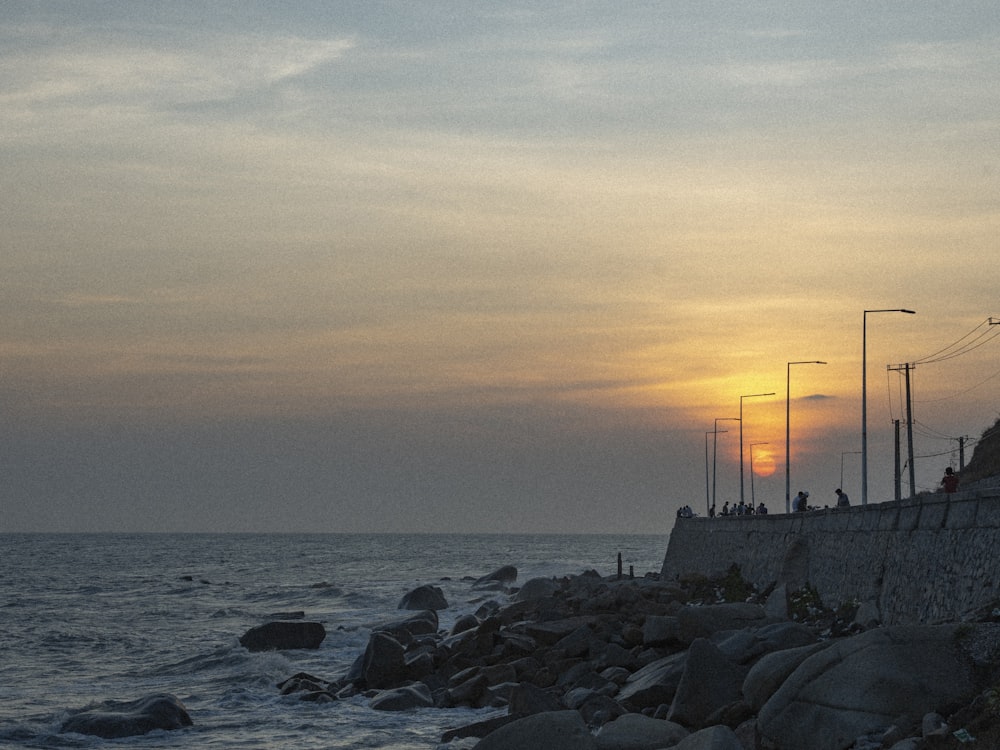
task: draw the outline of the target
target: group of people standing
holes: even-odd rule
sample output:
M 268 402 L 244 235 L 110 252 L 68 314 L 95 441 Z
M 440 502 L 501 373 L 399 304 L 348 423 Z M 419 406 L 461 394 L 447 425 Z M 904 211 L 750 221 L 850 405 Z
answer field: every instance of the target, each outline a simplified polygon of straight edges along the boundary
M 755 508 L 753 504 L 741 501 L 731 507 L 727 500 L 718 516 L 764 515 L 768 513 L 766 505 L 762 502 Z M 947 467 L 940 483 L 941 488 L 946 493 L 953 493 L 957 491 L 959 480 L 959 476 L 951 467 Z M 799 491 L 792 500 L 791 507 L 792 512 L 803 512 L 816 509 L 816 506 L 810 506 L 808 502 L 809 491 Z M 837 498 L 835 508 L 842 509 L 850 507 L 850 498 L 840 487 L 834 491 Z M 685 517 L 689 518 L 695 516 L 689 505 L 678 509 L 677 517 Z M 709 509 L 709 517 L 716 517 L 716 509 L 714 503 Z
M 731 509 L 727 500 L 724 505 L 719 515 L 723 516 L 738 515 L 766 515 L 768 512 L 766 505 L 762 502 L 755 508 L 752 503 L 745 503 L 744 501 L 734 504 Z M 710 518 L 716 516 L 715 507 L 713 504 L 709 511 Z

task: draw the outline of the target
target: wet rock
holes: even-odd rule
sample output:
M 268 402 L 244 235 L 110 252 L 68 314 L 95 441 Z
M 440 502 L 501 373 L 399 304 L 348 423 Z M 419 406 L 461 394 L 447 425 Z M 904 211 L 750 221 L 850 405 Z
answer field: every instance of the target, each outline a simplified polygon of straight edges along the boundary
M 397 609 L 412 610 L 444 610 L 448 608 L 448 603 L 440 587 L 428 585 L 422 585 L 407 593 L 398 604 Z
M 172 694 L 156 694 L 130 702 L 108 701 L 97 706 L 76 712 L 63 723 L 60 731 L 99 736 L 108 739 L 142 735 L 154 730 L 176 730 L 193 724 L 184 705 Z
M 505 565 L 492 572 L 476 580 L 473 584 L 473 588 L 478 589 L 495 590 L 504 588 L 517 580 L 518 571 L 516 567 L 511 565 Z
M 402 711 L 434 706 L 434 702 L 429 689 L 422 683 L 418 682 L 412 684 L 382 691 L 371 699 L 370 705 L 371 709 L 386 711 Z
M 317 622 L 283 621 L 274 621 L 252 628 L 239 638 L 240 644 L 252 652 L 275 650 L 318 649 L 326 635 L 323 625 Z
M 550 597 L 561 588 L 556 580 L 549 578 L 534 578 L 527 581 L 518 591 L 513 597 L 514 601 L 526 601 L 536 599 L 542 599 Z
M 379 689 L 395 687 L 405 680 L 407 676 L 404 647 L 390 635 L 380 632 L 375 632 L 370 637 L 365 651 L 361 658 L 360 682 L 367 687 Z

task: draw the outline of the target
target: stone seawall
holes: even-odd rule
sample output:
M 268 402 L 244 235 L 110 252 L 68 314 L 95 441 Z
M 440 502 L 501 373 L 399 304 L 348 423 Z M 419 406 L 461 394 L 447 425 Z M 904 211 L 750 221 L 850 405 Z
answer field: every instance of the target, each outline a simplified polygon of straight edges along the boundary
M 1000 605 L 1000 491 L 997 487 L 945 495 L 939 494 L 842 510 L 828 509 L 795 514 L 678 519 L 671 533 L 661 573 L 666 581 L 691 572 L 710 574 L 739 564 L 743 577 L 763 589 L 774 583 L 785 583 L 791 591 L 807 584 L 816 589 L 825 605 L 832 606 L 854 599 L 877 610 L 877 617 L 885 624 L 932 624 L 965 620 L 986 608 Z

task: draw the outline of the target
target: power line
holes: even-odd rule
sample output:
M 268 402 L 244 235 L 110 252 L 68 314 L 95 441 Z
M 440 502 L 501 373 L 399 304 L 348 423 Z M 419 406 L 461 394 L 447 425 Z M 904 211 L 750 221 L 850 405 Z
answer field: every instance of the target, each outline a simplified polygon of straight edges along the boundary
M 1000 320 L 990 317 L 955 342 L 936 352 L 914 361 L 913 364 L 923 364 L 939 362 L 954 358 L 970 352 L 982 346 L 1000 335 Z

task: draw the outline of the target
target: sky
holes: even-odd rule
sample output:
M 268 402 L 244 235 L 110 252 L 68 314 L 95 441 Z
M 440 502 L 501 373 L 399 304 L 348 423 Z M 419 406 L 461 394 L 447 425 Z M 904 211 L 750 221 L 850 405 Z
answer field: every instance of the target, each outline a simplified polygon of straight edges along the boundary
M 834 504 L 837 486 L 861 502 L 862 390 L 867 394 L 868 502 L 893 499 L 894 420 L 900 420 L 906 456 L 905 380 L 897 366 L 910 363 L 916 491 L 932 488 L 1000 412 L 1000 276 L 996 265 L 1000 207 L 1000 9 L 995 2 L 503 2 L 72 2 L 7 0 L 0 13 L 0 531 L 669 533 L 679 506 L 752 500 L 779 511 L 785 502 L 787 416 L 790 493 L 808 490 L 815 505 Z

